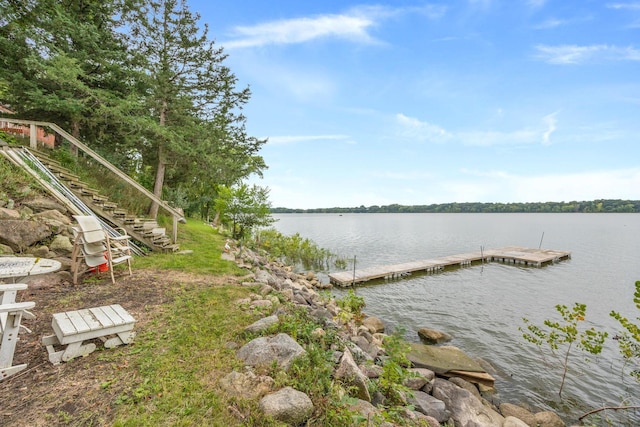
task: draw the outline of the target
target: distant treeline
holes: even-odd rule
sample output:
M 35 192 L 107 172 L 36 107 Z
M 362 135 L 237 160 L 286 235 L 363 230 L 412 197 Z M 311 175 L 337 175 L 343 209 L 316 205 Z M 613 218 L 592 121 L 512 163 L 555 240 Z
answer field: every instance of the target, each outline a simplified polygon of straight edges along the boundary
M 600 200 L 561 202 L 499 203 L 452 203 L 421 205 L 405 205 L 395 204 L 379 206 L 375 205 L 367 207 L 363 206 L 347 208 L 341 208 L 291 209 L 282 207 L 272 208 L 271 213 L 571 213 L 575 212 L 590 213 L 633 213 L 640 212 L 640 200 L 633 200 L 604 199 Z

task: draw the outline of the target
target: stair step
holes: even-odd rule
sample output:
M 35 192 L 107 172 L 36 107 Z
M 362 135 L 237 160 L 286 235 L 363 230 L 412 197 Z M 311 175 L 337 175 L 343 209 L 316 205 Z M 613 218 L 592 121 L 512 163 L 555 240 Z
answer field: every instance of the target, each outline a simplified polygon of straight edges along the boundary
M 87 188 L 86 184 L 82 182 L 78 181 L 72 181 L 67 184 L 73 189 L 77 189 L 81 190 Z
M 108 201 L 109 200 L 108 197 L 97 194 L 93 194 L 92 197 L 92 199 L 95 203 L 102 204 Z
M 31 153 L 39 159 L 41 163 L 42 163 L 48 166 L 51 165 L 57 166 L 61 167 L 61 163 L 49 157 L 45 154 L 37 150 L 30 149 Z
M 65 181 L 74 182 L 78 182 L 79 180 L 79 176 L 69 173 L 61 171 L 56 171 L 55 174 L 58 178 L 63 180 Z
M 125 216 L 125 218 L 123 220 L 124 223 L 129 224 L 134 224 L 137 218 L 138 217 L 133 216 L 129 215 L 131 216 Z
M 119 206 L 115 203 L 111 202 L 105 202 L 102 204 L 102 208 L 105 210 L 114 210 Z
M 93 189 L 89 187 L 82 187 L 81 192 L 81 194 L 89 196 L 98 195 L 99 193 L 99 191 L 95 189 Z
M 128 213 L 127 211 L 123 210 L 116 210 L 118 209 L 114 210 L 113 215 L 115 217 L 120 217 L 124 218 Z

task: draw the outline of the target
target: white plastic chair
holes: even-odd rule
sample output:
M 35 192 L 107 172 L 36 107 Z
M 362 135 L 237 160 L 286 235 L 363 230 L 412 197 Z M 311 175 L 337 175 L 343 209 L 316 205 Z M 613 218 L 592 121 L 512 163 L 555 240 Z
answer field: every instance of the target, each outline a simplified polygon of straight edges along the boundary
M 129 245 L 129 237 L 123 229 L 122 235 L 115 237 L 109 236 L 95 216 L 84 216 L 76 215 L 74 217 L 78 223 L 78 227 L 74 227 L 74 244 L 71 258 L 72 260 L 73 283 L 77 285 L 81 264 L 84 262 L 88 268 L 99 268 L 103 265 L 106 264 L 111 276 L 112 281 L 115 285 L 115 279 L 113 267 L 118 264 L 126 262 L 130 276 L 132 274 L 131 261 L 132 257 Z

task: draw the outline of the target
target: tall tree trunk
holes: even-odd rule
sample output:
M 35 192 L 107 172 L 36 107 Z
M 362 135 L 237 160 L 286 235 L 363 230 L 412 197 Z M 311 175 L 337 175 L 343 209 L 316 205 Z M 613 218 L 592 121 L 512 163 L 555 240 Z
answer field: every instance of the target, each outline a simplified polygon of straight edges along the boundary
M 159 145 L 158 150 L 158 161 L 156 175 L 155 179 L 153 192 L 156 197 L 161 198 L 162 194 L 166 164 L 164 151 L 162 145 Z M 149 215 L 153 219 L 157 218 L 159 208 L 159 204 L 154 201 L 150 206 Z
M 80 138 L 80 125 L 78 120 L 74 119 L 73 118 L 72 125 L 71 123 L 72 127 L 71 135 L 77 139 L 79 140 Z M 70 144 L 69 150 L 71 154 L 75 157 L 79 156 L 78 155 L 78 148 L 74 144 Z
M 161 141 L 158 145 L 158 160 L 153 192 L 157 198 L 161 200 L 165 175 L 166 163 L 166 155 Z M 160 126 L 166 126 L 167 105 L 168 106 L 166 99 L 162 101 L 162 107 L 160 112 L 159 123 Z M 159 204 L 153 201 L 149 210 L 149 216 L 155 220 L 157 217 L 159 208 Z

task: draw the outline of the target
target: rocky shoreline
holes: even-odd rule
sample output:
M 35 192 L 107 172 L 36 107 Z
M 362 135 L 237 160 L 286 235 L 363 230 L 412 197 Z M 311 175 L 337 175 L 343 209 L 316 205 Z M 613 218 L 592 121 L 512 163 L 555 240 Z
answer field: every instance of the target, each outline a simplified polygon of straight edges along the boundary
M 246 328 L 246 332 L 258 336 L 242 346 L 232 343 L 228 345 L 237 347 L 237 356 L 244 364 L 244 370 L 231 372 L 220 382 L 227 393 L 241 398 L 256 399 L 264 413 L 290 425 L 304 424 L 313 411 L 313 401 L 304 393 L 289 387 L 277 389 L 275 379 L 263 374 L 261 367 L 277 365 L 286 371 L 294 359 L 306 351 L 304 347 L 289 335 L 282 333 L 270 335 L 266 332 L 286 314 L 285 299 L 296 307 L 306 310 L 322 327 L 312 332 L 320 337 L 330 330 L 338 333 L 342 345 L 334 350 L 335 365 L 331 377 L 352 391 L 350 409 L 372 425 L 394 426 L 386 421 L 375 425 L 373 420 L 380 420 L 384 409 L 384 397 L 378 392 L 371 392 L 370 383 L 381 375 L 387 353 L 385 347 L 385 327 L 382 321 L 374 317 L 355 320 L 342 321 L 341 310 L 335 300 L 321 295 L 317 289 L 323 286 L 312 273 L 302 274 L 295 273 L 292 267 L 275 262 L 246 248 L 237 248 L 221 255 L 252 273 L 240 284 L 256 290 L 252 297 L 235 302 L 247 309 L 262 313 L 266 313 L 264 317 Z M 537 412 L 509 403 L 494 404 L 484 397 L 490 390 L 457 377 L 443 377 L 430 369 L 415 367 L 409 369 L 412 375 L 404 385 L 412 391 L 403 396 L 405 404 L 401 414 L 408 424 L 435 426 L 441 425 L 514 427 L 527 426 L 553 427 L 566 425 L 556 413 L 548 411 Z M 18 208 L 8 204 L 0 208 L 0 256 L 17 254 L 56 259 L 62 263 L 62 271 L 49 275 L 29 278 L 29 286 L 34 290 L 42 283 L 70 281 L 71 221 L 65 208 L 50 199 L 40 198 L 22 203 Z
M 252 280 L 243 282 L 243 286 L 258 287 L 259 291 L 249 299 L 236 302 L 250 308 L 270 309 L 274 312 L 247 327 L 247 332 L 260 333 L 279 321 L 278 316 L 283 312 L 274 293 L 279 293 L 292 303 L 307 310 L 324 328 L 314 332 L 322 335 L 327 328 L 338 329 L 345 347 L 335 350 L 336 363 L 333 376 L 358 393 L 354 396 L 358 401 L 351 409 L 360 413 L 364 419 L 372 420 L 383 411 L 384 402 L 381 396 L 369 393 L 368 383 L 380 376 L 385 356 L 385 326 L 379 318 L 366 317 L 359 323 L 352 320 L 344 324 L 336 321 L 341 310 L 333 299 L 328 301 L 316 291 L 319 282 L 312 273 L 295 274 L 291 266 L 272 261 L 245 248 L 222 255 L 240 266 L 252 270 Z M 482 396 L 492 390 L 457 377 L 443 378 L 428 368 L 408 368 L 415 375 L 404 384 L 410 389 L 402 415 L 407 421 L 432 427 L 441 425 L 503 427 L 560 427 L 566 425 L 556 413 L 549 411 L 534 412 L 524 407 L 510 403 L 494 404 Z M 222 382 L 229 393 L 246 398 L 260 398 L 260 405 L 264 412 L 290 425 L 302 425 L 314 409 L 308 395 L 289 387 L 276 391 L 272 390 L 274 379 L 254 372 L 258 367 L 276 364 L 286 370 L 293 358 L 304 353 L 305 349 L 287 334 L 256 338 L 239 349 L 237 355 L 245 364 L 245 372 L 231 372 Z M 432 331 L 422 331 L 432 337 Z M 392 426 L 391 422 L 378 425 Z M 436 331 L 437 339 L 442 339 Z

